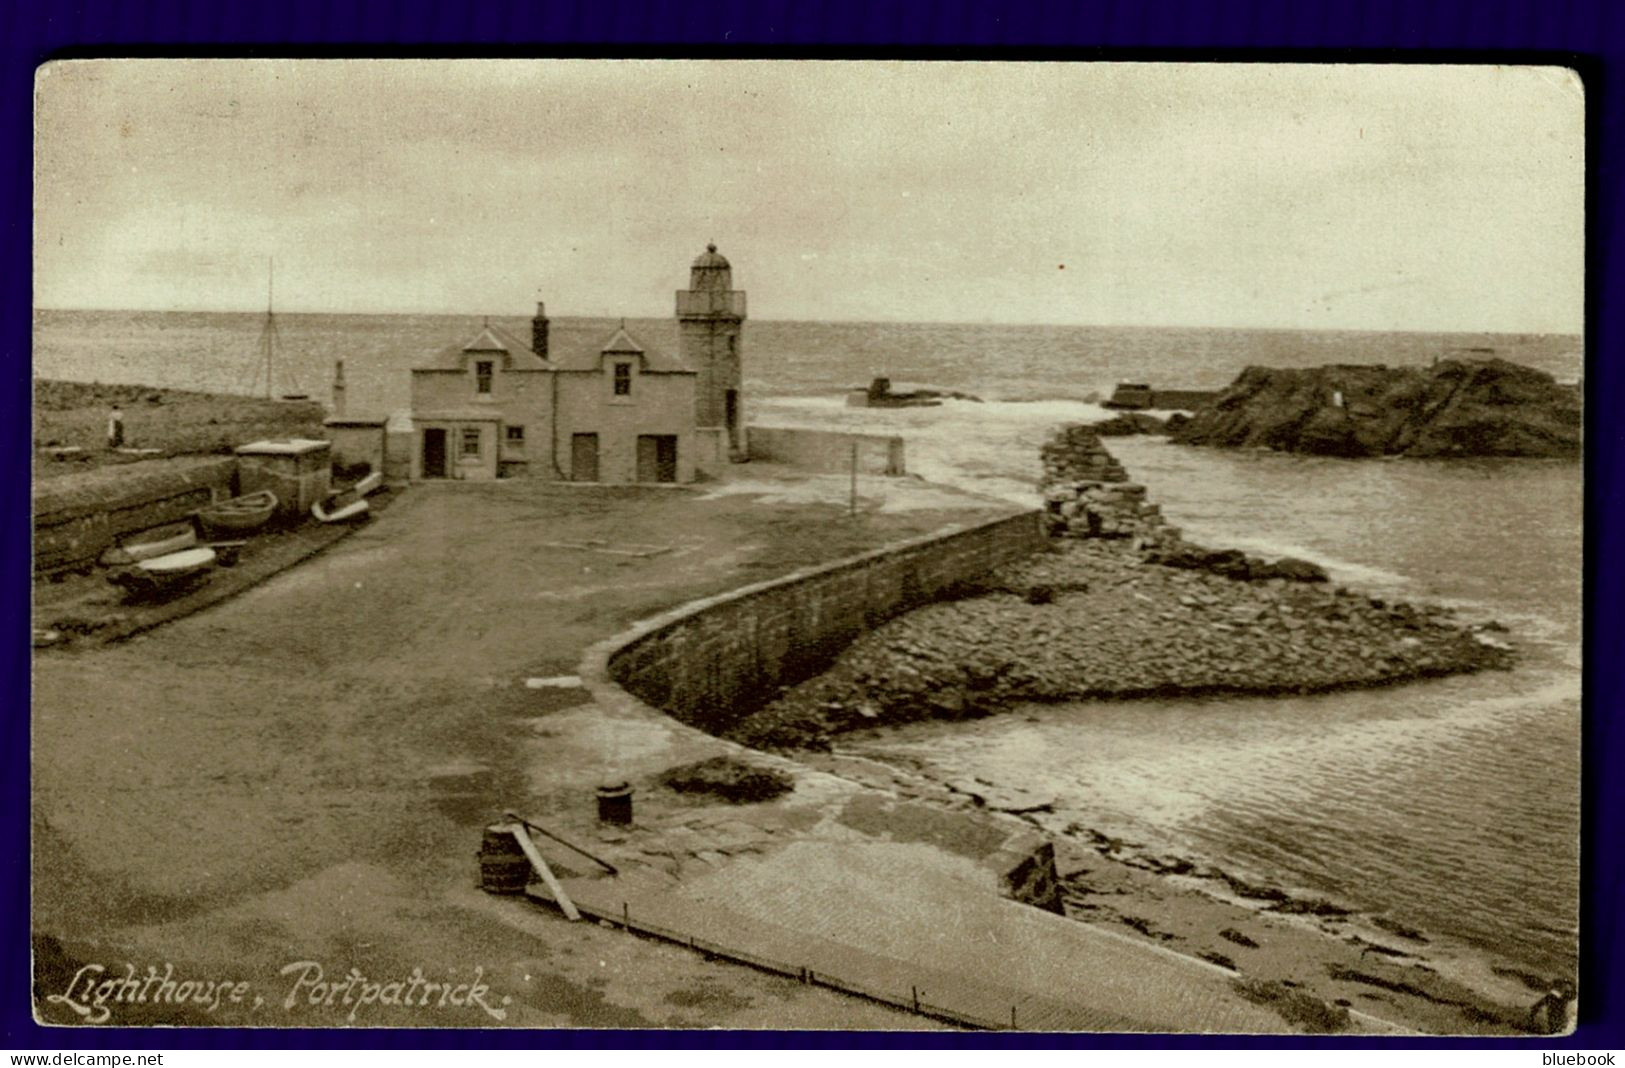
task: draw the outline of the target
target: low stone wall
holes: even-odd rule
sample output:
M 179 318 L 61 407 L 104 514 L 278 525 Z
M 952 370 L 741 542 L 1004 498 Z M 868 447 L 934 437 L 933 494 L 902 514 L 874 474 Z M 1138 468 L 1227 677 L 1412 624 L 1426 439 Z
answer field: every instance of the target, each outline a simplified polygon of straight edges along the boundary
M 238 462 L 233 456 L 167 464 L 162 471 L 128 474 L 118 467 L 108 468 L 106 480 L 64 489 L 42 486 L 34 495 L 34 567 L 37 572 L 51 572 L 89 564 L 124 535 L 186 518 L 215 499 L 235 495 Z
M 1028 555 L 1044 544 L 1039 512 L 1026 512 L 963 529 L 930 535 L 843 561 L 691 604 L 641 625 L 637 634 L 614 649 L 600 650 L 606 676 L 636 697 L 684 723 L 715 734 L 766 703 L 781 691 L 824 670 L 853 639 L 906 610 L 954 594 L 1002 563 Z
M 858 474 L 901 476 L 906 474 L 904 441 L 902 437 L 832 431 L 756 426 L 748 427 L 748 455 L 751 460 L 776 463 L 817 472 L 845 473 L 851 470 L 855 447 Z

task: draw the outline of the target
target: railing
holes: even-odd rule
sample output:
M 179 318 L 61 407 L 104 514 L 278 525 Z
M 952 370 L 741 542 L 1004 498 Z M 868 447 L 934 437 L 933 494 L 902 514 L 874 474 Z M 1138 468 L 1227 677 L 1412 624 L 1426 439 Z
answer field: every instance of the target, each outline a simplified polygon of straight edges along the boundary
M 620 915 L 605 914 L 601 910 L 575 902 L 584 917 L 623 928 L 629 932 L 685 947 L 706 957 L 740 964 L 895 1008 L 966 1029 L 989 1030 L 1020 1029 L 1019 1005 L 1012 1002 L 1008 1015 L 997 1018 L 976 1016 L 930 1002 L 921 996 L 921 986 L 911 983 L 908 993 L 881 989 L 841 978 L 808 967 L 726 946 L 643 919 L 633 919 L 628 903 L 623 901 Z

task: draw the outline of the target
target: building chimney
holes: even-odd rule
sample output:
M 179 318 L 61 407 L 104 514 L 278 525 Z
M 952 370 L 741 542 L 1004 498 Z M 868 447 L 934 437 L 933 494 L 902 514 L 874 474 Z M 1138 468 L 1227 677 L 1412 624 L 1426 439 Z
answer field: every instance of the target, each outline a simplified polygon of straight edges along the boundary
M 549 321 L 546 316 L 544 303 L 538 300 L 536 314 L 532 321 L 532 350 L 545 361 L 548 357 L 549 331 Z

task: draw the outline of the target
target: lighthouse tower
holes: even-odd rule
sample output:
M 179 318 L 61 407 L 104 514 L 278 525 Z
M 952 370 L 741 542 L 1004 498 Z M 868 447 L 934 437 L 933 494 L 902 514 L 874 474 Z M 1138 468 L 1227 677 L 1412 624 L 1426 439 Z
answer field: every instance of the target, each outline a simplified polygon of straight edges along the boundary
M 698 372 L 695 401 L 696 428 L 702 436 L 710 435 L 718 439 L 717 459 L 736 458 L 742 453 L 741 330 L 746 314 L 745 291 L 732 289 L 730 261 L 717 252 L 715 244 L 711 244 L 692 262 L 690 288 L 676 293 L 676 313 L 680 326 L 680 355 L 683 363 Z

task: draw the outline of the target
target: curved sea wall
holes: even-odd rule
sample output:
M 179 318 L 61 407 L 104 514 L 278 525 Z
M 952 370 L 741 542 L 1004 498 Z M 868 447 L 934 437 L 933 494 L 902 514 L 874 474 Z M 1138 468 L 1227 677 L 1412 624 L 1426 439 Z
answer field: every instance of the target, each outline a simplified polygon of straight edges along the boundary
M 931 605 L 850 642 L 827 672 L 799 684 L 725 729 L 726 737 L 757 749 L 826 749 L 838 733 L 930 719 L 961 719 L 996 713 L 1026 701 L 1073 701 L 1154 697 L 1317 692 L 1510 666 L 1512 647 L 1489 632 L 1495 625 L 1465 625 L 1443 608 L 1371 598 L 1331 584 L 1317 564 L 1289 558 L 1269 562 L 1235 550 L 1212 550 L 1187 543 L 1085 425 L 1060 427 L 1043 446 L 1045 531 L 1056 538 L 1055 551 L 988 569 L 977 596 Z
M 627 635 L 590 653 L 582 675 L 589 676 L 600 661 L 605 677 L 644 702 L 688 725 L 719 734 L 790 687 L 822 672 L 857 638 L 905 611 L 971 590 L 993 569 L 1029 555 L 1046 544 L 1036 510 L 975 525 L 941 532 L 695 602 L 641 624 Z

